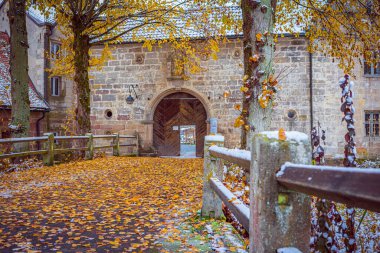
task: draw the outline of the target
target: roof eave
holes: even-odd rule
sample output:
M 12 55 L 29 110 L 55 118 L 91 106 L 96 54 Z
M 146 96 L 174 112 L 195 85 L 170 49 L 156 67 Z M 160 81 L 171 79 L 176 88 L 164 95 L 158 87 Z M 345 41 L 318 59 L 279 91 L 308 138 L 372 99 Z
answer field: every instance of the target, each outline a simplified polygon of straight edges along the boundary
M 140 41 L 130 41 L 126 40 L 118 43 L 113 44 L 115 45 L 130 44 L 137 44 L 146 42 L 144 40 Z M 239 39 L 243 38 L 243 34 L 237 34 L 235 35 L 230 35 L 224 36 L 228 39 Z M 284 37 L 296 37 L 296 35 L 291 33 L 280 33 L 279 36 Z M 189 39 L 193 41 L 200 40 L 204 40 L 207 38 L 205 37 L 196 37 Z M 297 33 L 299 37 L 305 37 L 305 32 L 300 32 L 298 33 Z M 105 44 L 98 44 L 94 46 L 100 46 Z M 158 39 L 161 40 L 165 40 L 164 38 L 162 39 Z

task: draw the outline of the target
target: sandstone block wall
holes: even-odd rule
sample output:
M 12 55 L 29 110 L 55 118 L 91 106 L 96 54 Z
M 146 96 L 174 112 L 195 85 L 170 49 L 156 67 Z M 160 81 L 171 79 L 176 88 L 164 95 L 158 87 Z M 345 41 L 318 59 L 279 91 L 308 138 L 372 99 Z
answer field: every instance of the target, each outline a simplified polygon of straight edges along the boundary
M 91 116 L 94 133 L 101 134 L 114 132 L 125 133 L 133 133 L 137 131 L 141 137 L 143 147 L 148 147 L 152 145 L 153 131 L 152 121 L 155 105 L 168 93 L 178 91 L 190 92 L 200 98 L 204 104 L 209 117 L 218 117 L 218 131 L 226 137 L 226 147 L 239 147 L 240 129 L 233 128 L 233 122 L 239 113 L 233 109 L 233 105 L 240 102 L 241 94 L 239 90 L 243 73 L 242 62 L 242 44 L 240 40 L 234 39 L 221 46 L 218 56 L 218 60 L 203 59 L 201 64 L 207 71 L 191 75 L 189 80 L 180 80 L 171 76 L 170 50 L 167 46 L 155 47 L 150 51 L 135 43 L 112 46 L 113 59 L 107 62 L 101 71 L 95 70 L 91 71 L 92 107 Z M 282 88 L 277 97 L 271 125 L 272 130 L 282 127 L 288 130 L 294 130 L 310 133 L 310 55 L 306 49 L 308 41 L 304 38 L 281 38 L 277 46 L 275 56 L 275 65 L 276 73 L 282 73 L 279 77 Z M 313 113 L 314 125 L 319 121 L 326 132 L 326 155 L 332 157 L 343 153 L 344 143 L 345 125 L 341 124 L 340 101 L 340 89 L 337 84 L 338 80 L 344 73 L 329 59 L 320 55 L 312 55 L 313 83 L 313 96 L 312 100 L 314 107 Z M 367 150 L 368 154 L 376 155 L 380 148 L 380 139 L 365 137 L 364 122 L 364 110 L 380 110 L 380 105 L 377 99 L 380 95 L 380 78 L 370 78 L 364 77 L 363 69 L 358 65 L 356 71 L 355 101 L 357 112 L 355 116 L 357 129 L 357 145 Z M 137 85 L 136 91 L 139 98 L 131 105 L 127 104 L 125 99 L 129 94 L 128 85 Z M 288 110 L 296 110 L 296 120 L 289 119 Z M 92 48 L 95 55 L 100 54 L 102 48 Z M 230 98 L 223 98 L 224 91 L 230 91 Z M 106 118 L 106 110 L 112 112 L 112 118 Z M 137 60 L 143 56 L 143 63 Z

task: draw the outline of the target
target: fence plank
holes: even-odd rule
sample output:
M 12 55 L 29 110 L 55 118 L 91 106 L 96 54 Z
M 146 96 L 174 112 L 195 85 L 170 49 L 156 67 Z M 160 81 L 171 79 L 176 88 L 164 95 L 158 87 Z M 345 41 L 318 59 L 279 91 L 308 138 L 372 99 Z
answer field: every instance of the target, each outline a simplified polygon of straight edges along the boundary
M 54 149 L 54 152 L 55 154 L 68 152 L 73 151 L 86 151 L 89 149 L 86 147 L 81 147 L 79 148 L 68 148 L 58 149 Z
M 216 178 L 210 178 L 210 183 L 211 187 L 217 194 L 223 202 L 234 215 L 247 231 L 249 231 L 249 207 L 244 204 L 243 202 L 236 198 L 236 196 L 229 190 L 225 187 L 221 181 Z
M 10 158 L 26 156 L 38 155 L 42 154 L 46 154 L 49 152 L 46 150 L 38 150 L 36 151 L 31 151 L 15 153 L 3 154 L 0 155 L 0 159 Z
M 108 148 L 112 148 L 115 146 L 113 145 L 106 145 L 102 146 L 94 146 L 94 149 L 101 149 Z
M 283 166 L 281 171 L 277 173 L 277 181 L 282 185 L 292 190 L 346 204 L 353 207 L 357 207 L 377 212 L 380 212 L 380 169 L 370 169 L 350 168 L 323 166 L 301 165 L 287 163 Z
M 86 136 L 55 136 L 55 140 L 70 140 L 83 139 L 87 139 L 90 137 Z
M 235 156 L 231 154 L 229 154 L 223 153 L 217 150 L 221 147 L 216 148 L 212 147 L 209 151 L 211 156 L 215 157 L 220 158 L 224 160 L 229 162 L 234 163 L 245 169 L 247 171 L 249 171 L 250 167 L 251 160 L 249 159 L 245 159 L 241 157 Z M 227 148 L 226 150 L 228 150 Z
M 130 138 L 128 139 L 134 139 L 138 136 L 134 135 L 119 135 L 119 138 L 128 138 L 126 139 Z
M 0 139 L 0 144 L 14 143 L 23 142 L 30 142 L 37 141 L 48 140 L 48 137 L 44 136 L 39 136 L 41 137 L 32 137 L 14 138 L 8 138 Z
M 121 144 L 118 146 L 123 147 L 136 147 L 136 144 Z
M 94 140 L 95 139 L 102 138 L 106 139 L 109 138 L 107 139 L 114 138 L 115 138 L 116 135 L 114 134 L 110 135 L 93 135 Z

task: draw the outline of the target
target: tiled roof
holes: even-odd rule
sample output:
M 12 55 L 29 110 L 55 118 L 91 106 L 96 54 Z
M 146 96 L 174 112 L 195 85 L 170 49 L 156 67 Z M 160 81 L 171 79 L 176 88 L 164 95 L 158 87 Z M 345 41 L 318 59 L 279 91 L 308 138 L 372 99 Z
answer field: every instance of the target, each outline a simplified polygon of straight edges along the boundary
M 27 12 L 28 16 L 36 23 L 39 25 L 46 25 L 44 24 L 51 25 L 55 25 L 54 13 L 52 11 L 47 18 L 39 10 L 32 6 L 30 6 Z M 0 0 L 0 6 L 1 8 L 4 3 L 5 5 L 6 0 Z
M 0 107 L 4 107 L 9 108 L 11 107 L 11 101 L 10 88 L 11 82 L 10 71 L 10 42 L 8 34 L 4 32 L 0 32 Z M 36 89 L 34 85 L 30 79 L 29 81 L 29 94 L 30 104 L 31 110 L 50 110 L 48 103 L 46 102 Z
M 28 9 L 27 13 L 31 19 L 32 18 L 37 24 L 42 25 L 46 24 L 50 25 L 54 25 L 56 22 L 55 23 L 54 13 L 52 12 L 50 13 L 48 17 L 47 17 L 44 15 L 38 10 L 32 6 Z
M 215 8 L 216 11 L 210 15 L 208 24 L 204 24 L 202 19 L 196 20 L 197 15 L 201 16 L 203 14 L 201 12 L 194 10 L 189 11 L 188 17 L 182 18 L 177 18 L 171 21 L 177 29 L 177 31 L 173 33 L 174 37 L 186 37 L 194 39 L 200 38 L 204 38 L 210 36 L 210 31 L 213 32 L 212 24 L 216 24 L 216 22 L 220 22 L 222 18 L 222 14 L 232 16 L 234 20 L 241 21 L 242 15 L 241 8 L 238 6 L 231 6 L 225 7 Z M 169 37 L 170 32 L 163 28 L 161 29 L 153 28 L 148 25 L 140 29 L 133 33 L 129 33 L 123 36 L 123 40 L 131 42 L 136 40 L 136 38 L 151 39 L 155 40 L 166 39 Z M 128 30 L 141 24 L 144 22 L 144 17 L 139 20 L 129 20 L 123 29 Z M 241 36 L 242 34 L 241 28 L 237 26 L 232 28 L 226 32 L 225 36 Z M 192 19 L 195 20 L 190 26 L 186 25 L 188 19 Z M 205 30 L 206 26 L 208 28 L 206 34 Z M 211 34 L 213 36 L 218 34 Z M 197 21 L 199 24 L 197 25 Z

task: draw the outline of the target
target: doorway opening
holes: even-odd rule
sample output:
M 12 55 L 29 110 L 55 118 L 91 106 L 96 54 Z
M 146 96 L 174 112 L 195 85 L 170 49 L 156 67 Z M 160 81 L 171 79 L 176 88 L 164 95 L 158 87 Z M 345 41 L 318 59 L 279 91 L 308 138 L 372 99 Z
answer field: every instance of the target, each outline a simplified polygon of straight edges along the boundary
M 159 156 L 170 156 L 203 157 L 204 139 L 207 133 L 207 114 L 203 105 L 199 99 L 192 95 L 184 92 L 176 92 L 163 97 L 155 109 L 153 120 L 153 145 L 157 150 Z
M 185 157 L 196 157 L 196 126 L 194 125 L 182 125 L 184 126 L 180 126 L 180 156 Z

